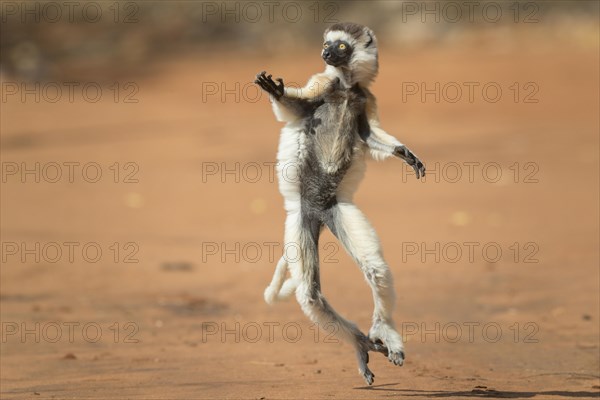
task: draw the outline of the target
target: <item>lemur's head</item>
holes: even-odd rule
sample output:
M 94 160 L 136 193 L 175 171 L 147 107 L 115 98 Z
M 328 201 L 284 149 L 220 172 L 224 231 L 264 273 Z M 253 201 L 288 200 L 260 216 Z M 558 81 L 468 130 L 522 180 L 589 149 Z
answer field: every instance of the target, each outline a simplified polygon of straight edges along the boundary
M 378 70 L 378 61 L 377 40 L 372 30 L 365 26 L 354 23 L 337 23 L 326 30 L 324 34 L 324 41 L 322 53 L 322 57 L 328 65 L 336 68 L 340 68 L 346 72 L 350 73 L 353 82 L 368 84 L 376 77 Z

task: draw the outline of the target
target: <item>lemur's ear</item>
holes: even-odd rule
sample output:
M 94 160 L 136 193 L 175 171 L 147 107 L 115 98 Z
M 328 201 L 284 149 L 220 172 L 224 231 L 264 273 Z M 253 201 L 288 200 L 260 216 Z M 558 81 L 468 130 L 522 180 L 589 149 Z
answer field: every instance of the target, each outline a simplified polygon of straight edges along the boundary
M 367 31 L 367 35 L 369 38 L 368 42 L 366 43 L 365 47 L 369 47 L 373 42 L 373 37 L 369 31 Z

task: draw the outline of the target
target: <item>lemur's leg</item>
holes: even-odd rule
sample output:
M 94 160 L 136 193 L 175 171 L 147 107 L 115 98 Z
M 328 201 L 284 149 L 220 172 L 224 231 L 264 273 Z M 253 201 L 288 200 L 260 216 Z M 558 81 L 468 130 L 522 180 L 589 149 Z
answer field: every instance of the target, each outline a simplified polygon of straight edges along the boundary
M 294 216 L 289 214 L 286 224 L 286 247 L 288 251 L 293 245 L 298 251 L 295 258 L 290 250 L 286 254 L 293 279 L 298 279 L 299 284 L 295 294 L 304 313 L 315 323 L 324 328 L 331 326 L 337 329 L 337 336 L 355 346 L 359 372 L 370 386 L 374 380 L 374 375 L 367 366 L 369 359 L 368 350 L 376 350 L 376 346 L 370 341 L 368 337 L 359 330 L 355 324 L 348 321 L 342 317 L 332 308 L 323 295 L 321 291 L 319 267 L 318 240 L 323 223 L 317 218 L 312 218 L 298 211 L 295 217 L 295 227 L 292 223 Z
M 332 210 L 332 218 L 328 225 L 334 234 L 340 241 L 362 270 L 372 290 L 374 301 L 374 308 L 372 326 L 369 332 L 369 338 L 376 343 L 381 340 L 388 349 L 388 359 L 396 365 L 402 365 L 404 360 L 403 343 L 402 338 L 395 328 L 392 315 L 394 307 L 395 296 L 392 276 L 388 266 L 383 258 L 379 240 L 376 233 L 364 215 L 353 203 L 338 203 Z

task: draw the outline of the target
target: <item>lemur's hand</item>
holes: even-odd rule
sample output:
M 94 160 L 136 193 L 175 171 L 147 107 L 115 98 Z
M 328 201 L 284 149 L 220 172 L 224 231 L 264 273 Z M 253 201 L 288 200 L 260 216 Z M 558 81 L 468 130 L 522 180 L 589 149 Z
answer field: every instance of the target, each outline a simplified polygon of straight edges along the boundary
M 279 83 L 277 84 L 272 80 L 272 75 L 266 75 L 266 71 L 262 71 L 262 72 L 256 75 L 256 80 L 253 82 L 259 86 L 268 93 L 272 95 L 278 101 L 284 94 L 284 86 L 283 81 L 280 77 L 275 80 Z
M 396 147 L 393 154 L 398 157 L 405 161 L 408 165 L 412 166 L 416 174 L 417 180 L 424 176 L 426 170 L 424 165 L 406 146 L 402 145 Z

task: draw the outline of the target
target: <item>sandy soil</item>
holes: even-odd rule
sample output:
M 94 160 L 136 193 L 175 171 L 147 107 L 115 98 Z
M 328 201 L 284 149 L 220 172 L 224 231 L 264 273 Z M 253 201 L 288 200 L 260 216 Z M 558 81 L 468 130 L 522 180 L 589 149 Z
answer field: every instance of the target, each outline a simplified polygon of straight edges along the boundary
M 398 160 L 371 164 L 356 200 L 378 230 L 398 291 L 397 322 L 407 338 L 405 365 L 398 369 L 376 354 L 370 358 L 376 385 L 367 388 L 357 373 L 352 348 L 308 323 L 294 300 L 270 308 L 261 298 L 282 248 L 284 214 L 277 186 L 269 174 L 275 157 L 279 127 L 264 96 L 255 101 L 253 88 L 244 89 L 255 73 L 265 68 L 296 83 L 322 67 L 317 55 L 307 53 L 304 65 L 294 65 L 283 56 L 264 61 L 253 55 L 241 64 L 235 55 L 225 55 L 217 61 L 182 60 L 162 66 L 155 75 L 136 80 L 138 103 L 114 102 L 110 88 L 97 103 L 85 102 L 77 90 L 73 104 L 64 98 L 55 103 L 11 100 L 2 103 L 2 298 L 1 398 L 277 399 L 282 398 L 459 398 L 480 397 L 525 398 L 598 397 L 600 393 L 599 351 L 598 58 L 593 49 L 566 45 L 553 47 L 417 49 L 399 55 L 382 48 L 380 77 L 374 87 L 384 128 L 401 139 L 428 164 L 429 176 L 419 183 Z M 358 269 L 327 231 L 322 238 L 322 277 L 325 294 L 339 312 L 368 330 L 372 305 L 370 293 Z M 452 86 L 438 104 L 430 94 L 423 103 L 416 94 L 402 101 L 402 84 L 455 82 L 465 90 L 457 103 L 450 103 Z M 480 89 L 491 81 L 502 88 L 502 98 L 494 103 L 485 100 Z M 40 162 L 40 183 L 33 174 L 21 176 L 21 168 L 33 168 Z M 479 82 L 471 103 L 464 82 Z M 523 102 L 537 84 L 536 103 Z M 220 98 L 222 82 L 236 93 Z M 68 162 L 76 162 L 72 184 L 68 179 Z M 519 99 L 515 103 L 513 83 L 519 81 Z M 63 176 L 54 184 L 56 166 L 58 162 Z M 93 182 L 97 168 L 103 173 L 98 182 Z M 217 86 L 219 94 L 201 96 Z

